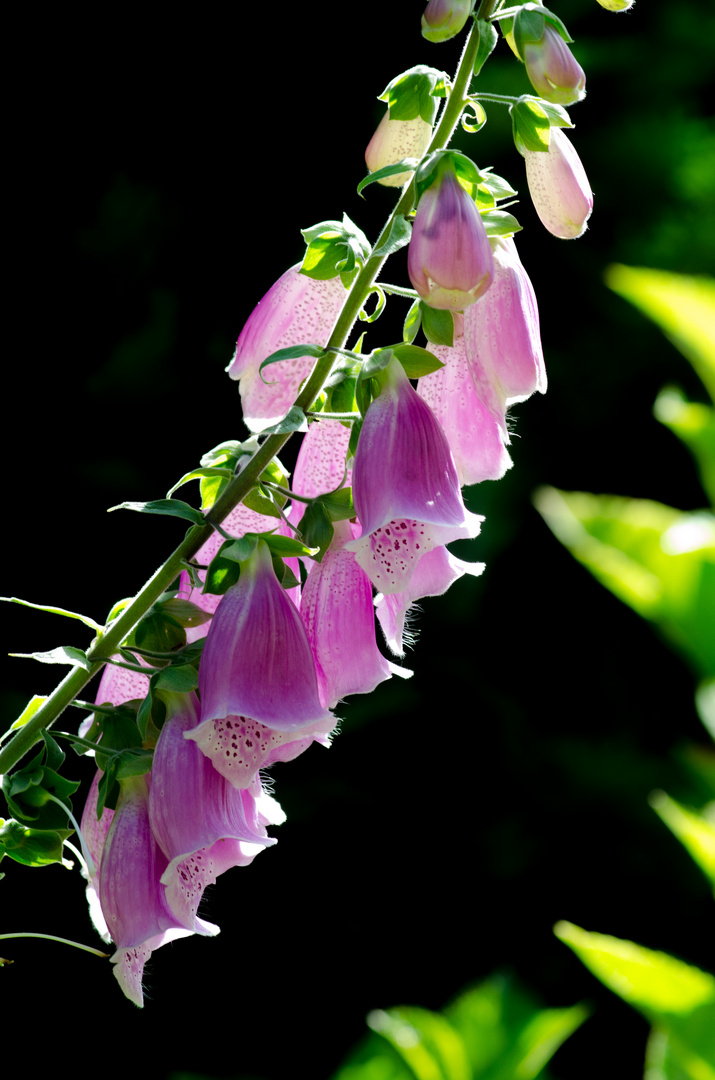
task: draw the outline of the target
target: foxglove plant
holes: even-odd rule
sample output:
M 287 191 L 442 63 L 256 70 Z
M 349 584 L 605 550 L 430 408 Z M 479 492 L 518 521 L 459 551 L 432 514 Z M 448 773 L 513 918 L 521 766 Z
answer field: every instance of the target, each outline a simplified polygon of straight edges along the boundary
M 478 534 L 483 518 L 466 510 L 461 486 L 499 479 L 509 466 L 507 408 L 546 386 L 534 292 L 511 239 L 521 226 L 499 203 L 515 194 L 508 182 L 447 147 L 458 122 L 474 133 L 487 118 L 483 103 L 508 104 L 536 210 L 551 233 L 568 238 L 583 233 L 593 202 L 582 165 L 561 128 L 571 124 L 560 104 L 583 97 L 584 74 L 563 42 L 570 40 L 556 16 L 531 3 L 514 12 L 484 0 L 475 13 L 471 0 L 430 0 L 422 21 L 427 40 L 447 40 L 475 14 L 455 78 L 421 64 L 395 77 L 380 97 L 388 109 L 365 155 L 370 173 L 362 182 L 404 187 L 384 229 L 373 245 L 347 217 L 307 229 L 305 259 L 282 274 L 245 321 L 228 374 L 239 383 L 244 420 L 254 437 L 220 444 L 162 500 L 130 507 L 190 520 L 187 536 L 133 601 L 118 604 L 104 627 L 92 622 L 98 636 L 88 651 L 73 649 L 71 674 L 0 751 L 0 770 L 9 771 L 44 733 L 48 764 L 32 763 L 4 778 L 7 800 L 21 824 L 36 820 L 22 799 L 53 772 L 61 753 L 46 729 L 106 663 L 95 706 L 80 736 L 63 735 L 97 758 L 103 777 L 92 785 L 82 824 L 89 842 L 88 893 L 98 930 L 114 939 L 116 974 L 128 998 L 142 1005 L 141 972 L 152 950 L 173 937 L 219 932 L 196 914 L 205 888 L 231 866 L 247 866 L 259 850 L 276 843 L 266 830 L 284 817 L 264 788 L 259 770 L 294 758 L 315 741 L 327 745 L 339 719 L 332 711 L 347 694 L 367 693 L 399 670 L 380 653 L 375 636 L 375 607 L 390 652 L 404 656 L 413 604 L 484 568 L 455 558 L 446 545 Z M 501 19 L 507 40 L 516 41 L 541 99 L 469 93 L 470 84 L 495 47 Z M 414 299 L 402 341 L 368 353 L 345 346 L 358 316 L 375 322 L 387 294 Z M 377 282 L 386 257 L 408 243 L 409 289 Z M 305 432 L 291 487 L 276 456 L 295 431 Z M 201 511 L 172 497 L 176 488 L 193 479 L 201 480 Z M 375 292 L 379 307 L 368 316 L 364 305 Z M 413 344 L 421 324 L 429 348 Z

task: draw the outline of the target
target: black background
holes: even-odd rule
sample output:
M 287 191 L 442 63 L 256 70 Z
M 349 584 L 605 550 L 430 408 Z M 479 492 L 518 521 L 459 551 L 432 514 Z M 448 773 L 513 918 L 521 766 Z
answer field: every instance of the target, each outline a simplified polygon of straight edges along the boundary
M 687 766 L 687 747 L 709 742 L 692 706 L 694 676 L 648 626 L 593 581 L 550 534 L 530 504 L 537 485 L 648 497 L 689 510 L 706 504 L 688 453 L 650 413 L 657 391 L 668 381 L 705 400 L 690 366 L 656 330 L 601 283 L 611 261 L 698 273 L 711 271 L 715 236 L 712 213 L 713 134 L 704 117 L 713 16 L 692 0 L 648 2 L 619 17 L 586 0 L 558 4 L 588 78 L 589 98 L 572 110 L 575 143 L 596 194 L 590 230 L 576 242 L 557 241 L 540 228 L 503 107 L 492 106 L 484 132 L 455 141 L 481 165 L 491 165 L 521 190 L 519 250 L 539 297 L 550 392 L 515 408 L 514 467 L 502 481 L 468 490 L 468 506 L 488 517 L 481 537 L 458 554 L 488 563 L 483 578 L 461 581 L 443 598 L 423 601 L 411 683 L 393 681 L 342 708 L 343 732 L 328 752 L 318 747 L 274 771 L 275 793 L 288 815 L 276 849 L 219 880 L 203 911 L 223 928 L 217 940 L 188 939 L 155 954 L 142 1013 L 125 1001 L 103 961 L 47 942 L 5 942 L 0 991 L 24 1043 L 40 1013 L 74 1032 L 64 1048 L 112 1075 L 132 1061 L 159 1077 L 180 1071 L 275 1080 L 297 1074 L 327 1078 L 362 1031 L 367 1010 L 408 1002 L 438 1009 L 465 985 L 500 970 L 513 973 L 548 1006 L 591 1001 L 596 1013 L 557 1055 L 553 1077 L 641 1076 L 647 1025 L 595 981 L 550 931 L 557 918 L 633 940 L 712 969 L 711 901 L 704 878 L 646 804 L 654 787 L 694 804 L 706 800 Z M 394 75 L 417 62 L 455 70 L 459 44 L 429 45 L 419 35 L 420 4 L 389 5 L 205 6 L 188 14 L 131 8 L 25 17 L 12 34 L 13 90 L 9 96 L 10 194 L 6 208 L 10 275 L 5 362 L 3 592 L 104 617 L 116 599 L 132 594 L 184 533 L 176 522 L 105 510 L 122 500 L 158 498 L 215 443 L 244 435 L 235 385 L 222 373 L 241 325 L 272 282 L 303 253 L 299 229 L 346 212 L 374 239 L 394 196 L 374 186 L 357 198 L 364 149 L 384 108 L 375 98 Z M 57 866 L 33 872 L 4 859 L 1 897 L 3 929 L 43 931 L 92 942 L 81 880 Z M 5 651 L 25 652 L 90 641 L 79 623 L 7 606 Z M 60 670 L 11 659 L 2 672 L 3 729 L 35 693 L 49 693 Z M 524 73 L 502 41 L 485 70 L 481 88 L 512 94 L 530 90 Z M 397 299 L 367 336 L 369 348 L 398 338 L 405 308 Z M 385 278 L 406 285 L 404 251 L 392 260 Z M 89 783 L 87 762 L 72 761 L 67 773 Z

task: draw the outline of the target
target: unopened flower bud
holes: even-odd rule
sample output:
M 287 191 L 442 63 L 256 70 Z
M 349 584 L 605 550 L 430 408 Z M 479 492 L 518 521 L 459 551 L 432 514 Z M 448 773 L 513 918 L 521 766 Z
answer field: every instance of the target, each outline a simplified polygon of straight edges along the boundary
M 569 105 L 585 98 L 585 73 L 576 60 L 566 42 L 555 28 L 546 23 L 542 38 L 523 45 L 524 60 L 528 77 L 534 88 L 543 99 L 556 104 Z
M 429 144 L 433 128 L 419 115 L 410 120 L 391 120 L 388 108 L 366 150 L 365 157 L 368 170 L 372 173 L 409 157 L 419 159 L 423 156 Z M 385 186 L 402 186 L 410 180 L 413 174 L 409 171 L 386 177 L 378 181 Z
M 526 172 L 529 189 L 534 207 L 545 228 L 555 236 L 564 239 L 580 237 L 585 230 L 593 207 L 593 196 L 586 173 L 578 155 L 564 132 L 559 127 L 551 127 L 550 143 L 548 152 L 525 151 Z
M 634 4 L 634 0 L 598 0 L 598 3 L 604 8 L 611 11 L 625 11 L 631 8 Z
M 485 227 L 475 203 L 450 168 L 443 168 L 433 183 L 421 196 L 417 209 L 408 251 L 408 272 L 413 286 L 421 297 L 433 308 L 460 311 L 484 294 L 492 282 L 494 271 L 492 254 Z
M 429 0 L 421 21 L 422 29 L 422 35 L 431 42 L 439 42 L 448 40 L 456 35 L 462 30 L 466 23 L 472 7 L 471 0 Z

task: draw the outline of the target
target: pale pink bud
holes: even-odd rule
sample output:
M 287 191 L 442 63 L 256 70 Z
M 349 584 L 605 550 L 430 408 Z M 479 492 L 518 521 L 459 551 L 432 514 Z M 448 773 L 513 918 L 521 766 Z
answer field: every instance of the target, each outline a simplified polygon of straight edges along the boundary
M 471 0 L 429 0 L 421 21 L 423 37 L 432 42 L 439 42 L 448 40 L 457 35 L 462 30 L 466 23 L 472 7 Z
M 547 152 L 525 150 L 527 180 L 533 204 L 540 219 L 547 230 L 557 237 L 566 239 L 580 237 L 586 229 L 593 205 L 593 196 L 585 171 L 578 155 L 564 132 L 559 127 L 551 127 L 550 144 Z
M 573 55 L 567 44 L 558 32 L 547 23 L 540 41 L 526 43 L 523 48 L 526 71 L 534 89 L 547 101 L 562 105 L 570 105 L 585 98 L 585 74 Z
M 477 300 L 491 285 L 494 270 L 492 254 L 485 227 L 475 203 L 451 170 L 445 169 L 422 195 L 418 204 L 408 251 L 408 271 L 412 284 L 420 296 L 433 308 L 460 311 Z
M 365 152 L 365 159 L 369 172 L 372 173 L 407 158 L 421 159 L 428 147 L 432 133 L 432 127 L 419 115 L 410 120 L 391 120 L 388 108 Z M 405 172 L 386 177 L 378 182 L 386 186 L 401 187 L 412 178 L 413 172 Z

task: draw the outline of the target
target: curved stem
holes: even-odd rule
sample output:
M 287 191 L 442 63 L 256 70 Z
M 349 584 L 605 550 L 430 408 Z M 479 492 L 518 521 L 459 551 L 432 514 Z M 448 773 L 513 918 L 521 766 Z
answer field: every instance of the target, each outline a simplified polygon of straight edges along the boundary
M 0 752 L 0 776 L 16 764 L 89 682 L 160 595 L 169 588 L 184 566 L 211 536 L 213 531 L 244 498 L 270 463 L 290 438 L 290 433 L 268 436 L 242 471 L 227 485 L 206 517 L 206 525 L 194 526 L 188 531 L 184 540 L 157 570 L 132 601 L 95 640 L 86 655 L 90 663 L 89 670 L 79 666 L 72 669 L 32 717 Z M 425 156 L 447 145 L 456 127 L 465 104 L 479 44 L 478 24 L 475 20 L 465 43 L 452 88 Z M 342 349 L 354 325 L 387 256 L 373 256 L 367 260 L 354 281 L 325 349 Z M 327 352 L 316 364 L 294 405 L 305 411 L 309 410 L 319 394 L 335 363 L 335 353 Z M 387 241 L 394 219 L 410 212 L 414 203 L 415 181 L 412 177 L 372 249 L 377 251 Z M 495 5 L 495 0 L 482 0 L 479 18 L 488 18 Z

